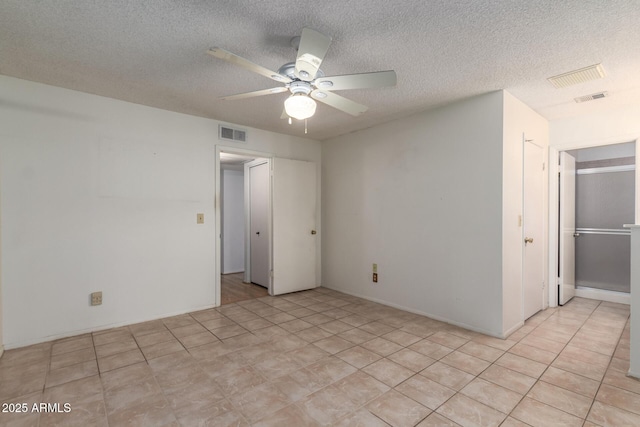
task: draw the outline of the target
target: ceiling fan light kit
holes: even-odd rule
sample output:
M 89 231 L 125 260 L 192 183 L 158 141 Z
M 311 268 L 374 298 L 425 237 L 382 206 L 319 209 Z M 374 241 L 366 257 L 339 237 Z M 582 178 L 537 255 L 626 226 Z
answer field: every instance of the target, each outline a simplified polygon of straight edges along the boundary
M 211 48 L 208 53 L 216 57 L 271 79 L 285 84 L 285 86 L 221 97 L 225 100 L 235 100 L 290 91 L 291 95 L 284 101 L 284 108 L 287 116 L 300 120 L 312 117 L 316 110 L 316 100 L 353 116 L 357 116 L 367 111 L 367 107 L 336 94 L 331 91 L 341 90 L 375 88 L 395 86 L 397 78 L 393 70 L 377 72 L 335 76 L 325 76 L 320 67 L 331 42 L 331 38 L 309 28 L 304 28 L 300 37 L 295 38 L 298 52 L 296 61 L 284 64 L 276 73 L 229 52 L 217 47 Z
M 303 93 L 295 93 L 285 100 L 284 107 L 286 112 L 289 116 L 299 120 L 310 118 L 315 114 L 316 108 L 316 102 L 305 94 Z

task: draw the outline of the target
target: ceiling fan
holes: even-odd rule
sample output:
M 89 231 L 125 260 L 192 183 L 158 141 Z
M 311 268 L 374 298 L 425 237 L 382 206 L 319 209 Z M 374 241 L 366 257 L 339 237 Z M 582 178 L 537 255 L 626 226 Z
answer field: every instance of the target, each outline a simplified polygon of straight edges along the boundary
M 235 100 L 253 97 L 288 92 L 292 94 L 284 101 L 284 110 L 282 118 L 292 117 L 299 120 L 306 119 L 314 115 L 316 108 L 315 100 L 354 116 L 358 116 L 366 111 L 368 107 L 333 93 L 333 91 L 394 86 L 397 81 L 396 73 L 392 70 L 366 73 L 332 76 L 325 76 L 320 67 L 331 42 L 331 38 L 309 28 L 304 28 L 300 37 L 292 38 L 292 45 L 298 45 L 298 54 L 295 62 L 286 63 L 276 72 L 258 65 L 218 47 L 211 48 L 208 53 L 216 57 L 284 84 L 284 86 L 221 97 L 222 100 Z

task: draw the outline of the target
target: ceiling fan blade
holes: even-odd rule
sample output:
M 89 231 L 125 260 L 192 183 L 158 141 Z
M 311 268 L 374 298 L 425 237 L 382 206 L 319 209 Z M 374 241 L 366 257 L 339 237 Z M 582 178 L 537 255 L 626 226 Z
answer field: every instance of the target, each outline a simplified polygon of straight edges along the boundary
M 291 79 L 278 73 L 253 63 L 245 59 L 223 49 L 217 47 L 213 47 L 207 51 L 208 54 L 244 68 L 250 71 L 260 74 L 268 78 L 281 82 L 288 83 L 292 81 Z
M 310 93 L 310 96 L 315 100 L 354 116 L 358 116 L 367 111 L 368 107 L 331 92 L 317 89 Z
M 253 97 L 273 94 L 280 93 L 288 91 L 287 87 L 277 87 L 275 88 L 267 89 L 238 94 L 226 96 L 219 98 L 222 100 L 235 100 L 248 98 Z
M 314 85 L 321 89 L 325 89 L 329 91 L 340 90 L 387 87 L 396 85 L 397 77 L 394 70 L 385 71 L 345 75 L 322 77 L 315 80 Z
M 331 38 L 309 28 L 303 28 L 298 49 L 298 54 L 295 65 L 295 76 L 304 81 L 312 81 L 316 76 L 322 62 L 331 42 Z

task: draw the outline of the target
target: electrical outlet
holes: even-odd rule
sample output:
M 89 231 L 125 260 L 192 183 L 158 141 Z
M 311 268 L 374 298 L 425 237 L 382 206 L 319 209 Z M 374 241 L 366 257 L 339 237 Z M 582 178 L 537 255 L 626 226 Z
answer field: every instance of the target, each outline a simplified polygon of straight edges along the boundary
M 100 290 L 99 292 L 95 292 L 91 293 L 90 297 L 91 299 L 91 304 L 92 306 L 101 305 L 102 303 L 102 293 Z
M 204 214 L 202 213 L 198 213 L 197 216 L 197 224 L 204 224 Z
M 379 282 L 378 281 L 378 275 L 377 273 L 373 273 L 372 281 L 375 283 Z

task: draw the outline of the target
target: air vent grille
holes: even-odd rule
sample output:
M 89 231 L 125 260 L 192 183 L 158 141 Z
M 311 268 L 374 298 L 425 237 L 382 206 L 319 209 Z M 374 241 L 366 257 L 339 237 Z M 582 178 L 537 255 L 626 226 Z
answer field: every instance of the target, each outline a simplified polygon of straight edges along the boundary
M 608 92 L 604 91 L 606 92 L 600 92 L 588 95 L 575 98 L 574 99 L 576 103 L 580 103 L 588 101 L 596 100 L 597 99 L 601 99 L 608 96 Z
M 553 84 L 557 88 L 562 88 L 585 82 L 605 77 L 605 73 L 601 64 L 596 64 L 581 69 L 572 71 L 548 78 L 548 81 Z
M 245 143 L 247 142 L 247 131 L 243 130 L 231 128 L 227 126 L 219 125 L 219 139 Z

